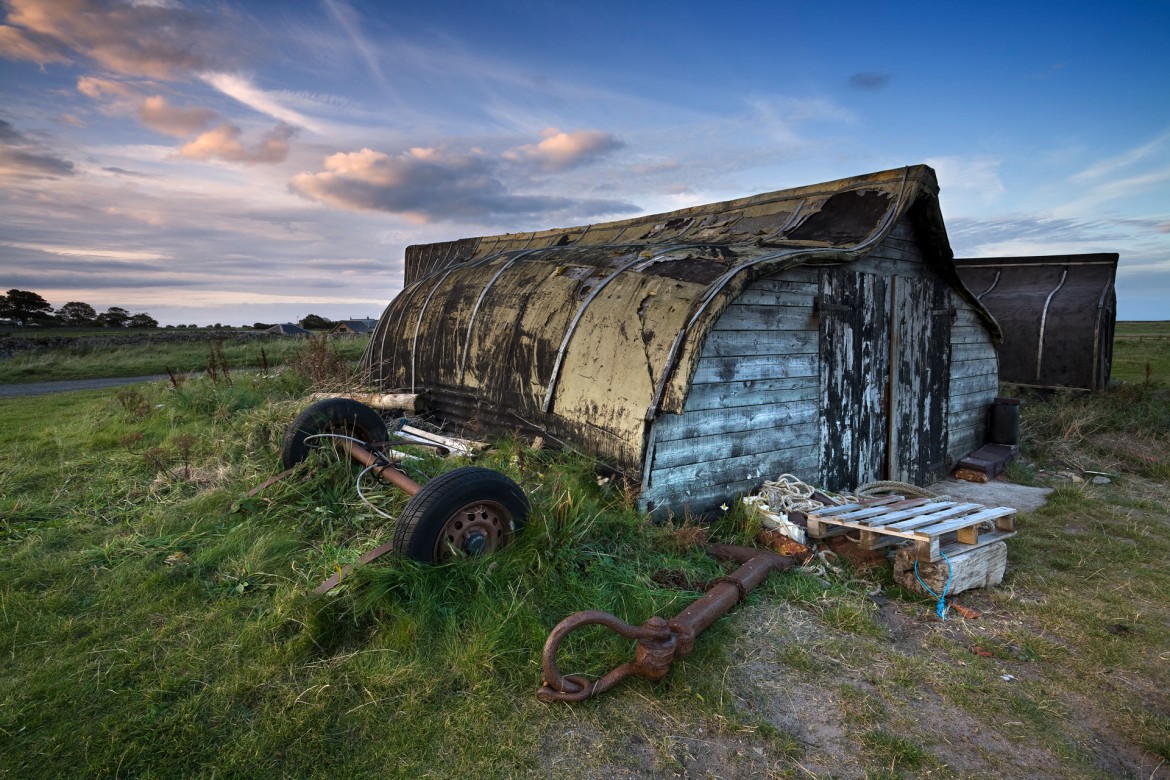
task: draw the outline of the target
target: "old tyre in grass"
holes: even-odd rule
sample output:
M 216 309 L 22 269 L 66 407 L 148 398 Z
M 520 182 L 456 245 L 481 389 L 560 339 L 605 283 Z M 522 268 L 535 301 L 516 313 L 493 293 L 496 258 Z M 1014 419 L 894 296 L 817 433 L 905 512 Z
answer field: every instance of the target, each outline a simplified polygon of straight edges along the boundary
M 515 482 L 500 472 L 479 467 L 463 467 L 443 474 L 431 480 L 409 501 L 399 517 L 394 536 L 394 547 L 400 555 L 428 563 L 441 563 L 459 558 L 492 553 L 511 543 L 523 527 L 529 508 L 527 497 Z
M 317 434 L 335 434 L 360 440 L 367 449 L 378 449 L 388 440 L 387 425 L 374 409 L 351 399 L 333 398 L 323 400 L 313 404 L 300 413 L 286 431 L 282 445 L 281 456 L 284 468 L 288 469 L 303 461 L 313 449 L 330 446 L 330 439 L 310 439 Z

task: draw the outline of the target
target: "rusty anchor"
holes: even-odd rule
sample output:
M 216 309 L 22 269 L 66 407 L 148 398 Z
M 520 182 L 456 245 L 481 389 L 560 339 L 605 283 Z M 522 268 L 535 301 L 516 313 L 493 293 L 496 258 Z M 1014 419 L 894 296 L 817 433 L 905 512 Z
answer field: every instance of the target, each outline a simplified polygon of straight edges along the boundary
M 641 626 L 630 626 L 611 614 L 596 610 L 579 612 L 564 619 L 550 633 L 543 650 L 542 687 L 537 690 L 537 697 L 546 702 L 559 701 L 576 702 L 608 691 L 625 678 L 634 675 L 658 682 L 668 674 L 672 661 L 693 651 L 696 637 L 731 609 L 774 571 L 783 571 L 795 565 L 795 561 L 767 550 L 735 545 L 714 545 L 707 547 L 706 552 L 716 558 L 741 563 L 740 568 L 728 575 L 718 578 L 708 592 L 669 621 L 657 616 L 652 617 Z M 563 675 L 557 665 L 557 656 L 561 643 L 574 631 L 588 625 L 601 625 L 626 638 L 636 640 L 635 660 L 621 665 L 595 681 L 578 674 Z

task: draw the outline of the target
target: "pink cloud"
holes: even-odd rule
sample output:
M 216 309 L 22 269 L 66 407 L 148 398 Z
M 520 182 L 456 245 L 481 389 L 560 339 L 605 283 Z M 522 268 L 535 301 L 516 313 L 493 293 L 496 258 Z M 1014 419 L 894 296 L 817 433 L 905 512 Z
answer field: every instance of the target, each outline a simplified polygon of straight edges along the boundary
M 289 141 L 296 133 L 296 129 L 286 124 L 281 123 L 263 135 L 257 143 L 249 147 L 244 145 L 239 139 L 243 132 L 235 125 L 225 124 L 204 133 L 180 148 L 180 155 L 191 159 L 208 160 L 216 158 L 231 162 L 239 162 L 249 164 L 274 164 L 282 162 L 286 159 L 289 151 Z
M 181 138 L 187 137 L 206 128 L 209 124 L 218 118 L 218 114 L 211 109 L 195 107 L 187 108 L 175 106 L 168 103 L 164 97 L 155 95 L 145 98 L 138 109 L 138 119 L 146 126 L 159 132 Z
M 513 162 L 531 162 L 544 172 L 557 172 L 585 164 L 625 145 L 612 134 L 598 130 L 578 130 L 567 132 L 551 127 L 541 132 L 542 140 L 536 144 L 528 144 L 503 152 L 503 158 Z

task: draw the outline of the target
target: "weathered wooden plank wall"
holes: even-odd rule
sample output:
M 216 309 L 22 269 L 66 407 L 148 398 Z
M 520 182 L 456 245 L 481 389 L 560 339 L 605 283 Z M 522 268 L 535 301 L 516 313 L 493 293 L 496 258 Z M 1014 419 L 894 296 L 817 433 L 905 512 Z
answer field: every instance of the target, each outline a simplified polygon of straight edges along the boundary
M 661 416 L 651 430 L 643 476 L 642 508 L 651 512 L 668 500 L 673 509 L 707 510 L 786 471 L 829 488 L 848 488 L 873 479 L 896 478 L 920 483 L 936 476 L 983 443 L 986 412 L 997 390 L 995 351 L 985 325 L 973 309 L 929 267 L 909 220 L 903 220 L 868 257 L 851 264 L 789 269 L 752 283 L 721 315 L 704 344 L 683 414 Z
M 998 392 L 998 362 L 995 349 L 988 336 L 985 323 L 970 304 L 951 289 L 950 304 L 957 310 L 951 329 L 952 356 L 951 361 L 951 384 L 949 396 L 949 432 L 947 448 L 947 460 L 953 465 L 985 442 L 988 410 Z
M 651 432 L 643 480 L 641 506 L 651 512 L 668 497 L 676 510 L 684 503 L 701 512 L 731 497 L 748 491 L 785 470 L 805 474 L 820 467 L 819 398 L 817 319 L 813 310 L 818 271 L 802 266 L 755 282 L 721 314 L 704 344 L 683 413 L 659 417 Z

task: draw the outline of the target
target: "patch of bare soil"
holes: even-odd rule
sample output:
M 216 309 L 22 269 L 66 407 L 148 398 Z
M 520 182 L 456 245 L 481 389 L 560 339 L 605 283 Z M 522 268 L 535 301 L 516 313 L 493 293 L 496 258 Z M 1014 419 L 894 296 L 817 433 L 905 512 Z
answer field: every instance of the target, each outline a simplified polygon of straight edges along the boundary
M 702 777 L 719 778 L 802 777 L 862 778 L 872 774 L 877 758 L 866 748 L 866 735 L 881 732 L 919 749 L 925 757 L 916 767 L 896 767 L 895 776 L 1039 780 L 1092 777 L 1170 778 L 1170 769 L 1158 765 L 1158 757 L 1119 737 L 1099 703 L 1062 694 L 1062 705 L 1052 713 L 1053 729 L 1064 737 L 1047 743 L 1069 746 L 1062 756 L 1028 738 L 1022 722 L 981 718 L 978 705 L 964 707 L 951 696 L 948 679 L 961 686 L 961 666 L 953 674 L 915 676 L 912 670 L 957 663 L 939 648 L 950 644 L 972 649 L 996 622 L 1014 619 L 985 592 L 968 592 L 961 601 L 984 614 L 977 620 L 938 621 L 930 607 L 875 596 L 875 621 L 889 632 L 885 639 L 871 639 L 836 630 L 805 609 L 787 603 L 752 605 L 732 615 L 734 639 L 727 649 L 722 689 L 744 725 L 736 728 L 702 719 L 680 720 L 655 701 L 655 686 L 638 681 L 618 687 L 599 709 L 565 708 L 545 737 L 547 760 L 536 775 L 551 777 L 612 778 Z M 1042 685 L 1044 676 L 1060 673 L 1025 661 L 1003 659 L 1002 677 L 994 679 L 985 696 L 1010 699 L 1025 682 Z M 639 726 L 614 729 L 614 724 L 632 722 Z

